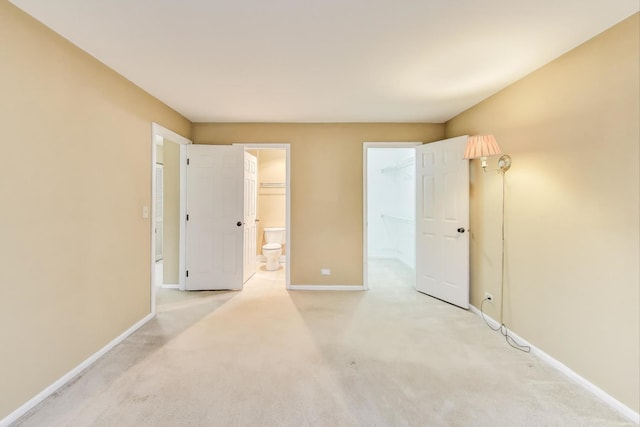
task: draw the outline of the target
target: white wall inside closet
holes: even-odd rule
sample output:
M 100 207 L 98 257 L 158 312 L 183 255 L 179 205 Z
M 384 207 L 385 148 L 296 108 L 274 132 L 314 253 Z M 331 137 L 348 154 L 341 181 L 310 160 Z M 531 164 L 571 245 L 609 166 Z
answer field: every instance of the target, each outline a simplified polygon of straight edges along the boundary
M 368 258 L 376 258 L 395 259 L 415 270 L 415 150 L 411 148 L 368 148 L 367 153 L 367 178 Z

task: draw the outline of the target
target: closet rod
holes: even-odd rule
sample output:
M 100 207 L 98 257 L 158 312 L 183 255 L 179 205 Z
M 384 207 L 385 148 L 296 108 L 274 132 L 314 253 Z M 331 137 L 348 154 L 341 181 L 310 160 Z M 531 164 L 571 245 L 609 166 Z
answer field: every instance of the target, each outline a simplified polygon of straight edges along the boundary
M 383 173 L 390 172 L 394 172 L 407 167 L 411 166 L 415 164 L 415 159 L 414 157 L 410 157 L 406 159 L 395 164 L 381 169 L 382 174 Z
M 415 222 L 413 219 L 386 214 L 381 214 L 381 218 L 384 219 L 390 219 L 401 222 L 408 223 L 410 224 Z

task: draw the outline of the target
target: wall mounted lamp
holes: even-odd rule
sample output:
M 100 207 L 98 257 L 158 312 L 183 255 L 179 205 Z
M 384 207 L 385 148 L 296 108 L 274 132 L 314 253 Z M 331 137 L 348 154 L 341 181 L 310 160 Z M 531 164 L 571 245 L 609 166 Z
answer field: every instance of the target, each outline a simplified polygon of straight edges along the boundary
M 494 136 L 492 135 L 474 135 L 468 137 L 468 139 L 464 154 L 464 159 L 469 159 L 480 158 L 483 171 L 486 172 L 487 164 L 487 157 L 490 156 L 501 154 L 502 152 Z M 505 154 L 501 156 L 498 162 L 498 171 L 504 173 L 511 167 L 511 157 Z
M 500 326 L 494 327 L 487 323 L 492 330 L 496 331 L 500 331 L 504 336 L 509 345 L 519 350 L 530 353 L 531 347 L 520 344 L 511 336 L 504 322 L 504 309 L 505 261 L 505 172 L 511 168 L 511 156 L 504 154 L 498 159 L 498 167 L 497 171 L 502 175 L 502 219 L 501 274 L 500 287 L 501 291 L 500 298 Z M 464 157 L 466 159 L 480 158 L 483 172 L 486 172 L 487 164 L 487 157 L 501 154 L 502 152 L 493 135 L 474 135 L 468 137 L 467 144 L 465 148 Z M 489 299 L 485 297 L 480 307 L 481 314 L 484 320 L 483 304 Z

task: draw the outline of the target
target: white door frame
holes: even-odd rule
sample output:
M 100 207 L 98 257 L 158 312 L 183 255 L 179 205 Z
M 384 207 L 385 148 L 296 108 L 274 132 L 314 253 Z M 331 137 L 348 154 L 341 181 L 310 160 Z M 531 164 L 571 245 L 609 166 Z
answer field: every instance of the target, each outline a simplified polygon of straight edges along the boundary
M 243 150 L 243 187 L 244 191 L 243 198 L 243 219 L 244 223 L 243 230 L 243 285 L 256 274 L 257 251 L 257 234 L 256 236 L 257 224 L 256 218 L 257 210 L 257 157 L 250 154 L 247 150 Z M 247 180 L 248 176 L 253 180 L 253 184 Z M 252 251 L 247 249 L 247 243 L 249 247 Z M 248 258 L 251 262 L 247 262 Z
M 285 199 L 286 207 L 285 242 L 286 248 L 285 259 L 286 289 L 291 290 L 291 285 L 290 274 L 292 249 L 291 244 L 291 223 L 290 219 L 291 195 L 291 165 L 290 144 L 280 143 L 236 143 L 232 144 L 241 146 L 246 150 L 261 150 L 272 149 L 285 150 L 286 154 L 286 190 Z
M 185 288 L 184 277 L 182 273 L 185 269 L 185 225 L 184 220 L 186 216 L 186 172 L 184 165 L 186 162 L 186 153 L 185 146 L 191 144 L 192 141 L 152 121 L 151 130 L 151 210 L 150 214 L 151 258 L 151 281 L 150 286 L 151 290 L 150 297 L 151 311 L 152 315 L 156 315 L 156 306 L 155 301 L 156 297 L 155 274 L 155 235 L 154 231 L 156 226 L 155 219 L 156 202 L 155 198 L 156 184 L 155 174 L 156 152 L 156 141 L 157 135 L 180 145 L 180 225 L 179 248 L 179 287 L 182 291 Z
M 368 224 L 367 181 L 368 177 L 367 160 L 368 148 L 413 148 L 420 145 L 423 145 L 423 142 L 364 142 L 363 145 L 363 286 L 365 290 L 369 290 L 368 275 Z
M 156 183 L 155 187 L 164 198 L 164 187 L 159 189 L 158 188 L 158 183 L 157 179 L 158 175 L 158 171 L 160 171 L 160 175 L 164 181 L 164 167 L 162 163 L 155 163 L 156 173 Z M 156 208 L 157 204 L 157 199 L 155 199 L 153 211 L 155 214 L 154 218 L 156 221 L 154 228 L 154 236 L 158 235 L 156 227 L 159 226 L 157 222 L 159 218 L 163 223 L 164 219 L 164 212 L 158 212 Z M 158 245 L 154 245 L 155 253 L 155 257 L 156 263 L 160 259 L 163 259 L 164 251 L 164 247 L 161 248 L 160 258 L 158 259 L 157 246 Z M 163 142 L 156 142 L 156 150 L 158 145 L 164 145 Z M 154 196 L 156 197 L 159 195 L 154 192 Z M 161 225 L 161 229 L 164 227 Z M 163 233 L 160 234 L 163 236 Z

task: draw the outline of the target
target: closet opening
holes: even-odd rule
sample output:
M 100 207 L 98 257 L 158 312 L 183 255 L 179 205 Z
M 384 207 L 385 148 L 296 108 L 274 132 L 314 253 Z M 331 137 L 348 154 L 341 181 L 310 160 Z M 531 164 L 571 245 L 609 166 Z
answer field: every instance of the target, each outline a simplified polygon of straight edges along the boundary
M 415 172 L 415 147 L 422 143 L 364 143 L 364 186 L 363 190 L 364 200 L 364 230 L 363 237 L 364 243 L 363 252 L 364 258 L 363 281 L 366 289 L 392 286 L 415 286 L 415 210 L 415 187 L 416 183 Z

